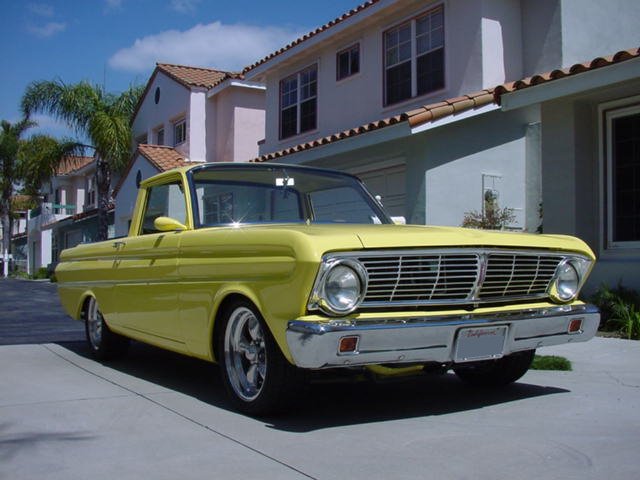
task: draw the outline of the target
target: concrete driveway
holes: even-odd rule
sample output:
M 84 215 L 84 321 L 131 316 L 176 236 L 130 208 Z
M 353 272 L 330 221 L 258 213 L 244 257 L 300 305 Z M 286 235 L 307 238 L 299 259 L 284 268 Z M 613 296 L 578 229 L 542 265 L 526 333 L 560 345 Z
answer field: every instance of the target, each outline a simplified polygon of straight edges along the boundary
M 231 411 L 224 397 L 218 367 L 135 343 L 128 358 L 104 366 L 90 359 L 83 342 L 76 339 L 50 342 L 6 342 L 0 349 L 0 479 L 173 479 L 177 478 L 372 479 L 626 479 L 637 478 L 640 467 L 640 342 L 598 338 L 588 343 L 549 348 L 540 352 L 562 354 L 574 363 L 574 372 L 529 372 L 519 383 L 501 391 L 480 391 L 467 388 L 452 375 L 394 383 L 334 383 L 313 385 L 304 402 L 287 416 L 258 420 Z M 13 329 L 1 326 L 5 321 L 19 326 L 15 314 L 28 323 L 34 319 L 15 308 L 12 314 L 0 313 L 0 339 Z M 0 303 L 3 313 L 8 307 L 8 282 L 0 280 Z M 50 307 L 42 316 L 60 311 L 55 297 L 49 296 Z M 81 326 L 62 316 L 49 322 L 68 321 L 81 334 Z M 40 295 L 54 292 L 50 285 Z

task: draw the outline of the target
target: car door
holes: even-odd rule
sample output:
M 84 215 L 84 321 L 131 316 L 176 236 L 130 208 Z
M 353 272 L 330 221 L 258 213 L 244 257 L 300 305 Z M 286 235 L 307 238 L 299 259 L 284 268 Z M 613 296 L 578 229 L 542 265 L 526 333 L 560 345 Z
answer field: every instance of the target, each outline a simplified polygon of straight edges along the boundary
M 131 236 L 115 241 L 117 248 L 117 279 L 116 292 L 119 308 L 118 317 L 120 325 L 147 340 L 157 343 L 171 344 L 183 342 L 179 321 L 178 303 L 179 281 L 177 266 L 182 231 L 160 232 L 153 223 L 157 217 L 170 217 L 183 224 L 187 224 L 187 214 L 184 190 L 180 177 L 147 187 L 138 235 Z

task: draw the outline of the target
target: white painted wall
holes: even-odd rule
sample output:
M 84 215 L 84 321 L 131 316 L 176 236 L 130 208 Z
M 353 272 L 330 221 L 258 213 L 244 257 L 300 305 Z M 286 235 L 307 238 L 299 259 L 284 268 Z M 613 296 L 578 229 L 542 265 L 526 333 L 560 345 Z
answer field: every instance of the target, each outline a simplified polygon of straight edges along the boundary
M 115 235 L 116 237 L 128 235 L 128 226 L 134 209 L 138 191 L 136 184 L 137 171 L 141 171 L 142 181 L 160 172 L 143 157 L 139 155 L 135 160 L 128 174 L 120 188 L 115 199 L 114 223 Z
M 247 161 L 258 156 L 258 142 L 264 138 L 265 132 L 265 93 L 263 89 L 235 86 L 228 86 L 209 98 L 207 106 L 207 161 L 214 162 L 228 162 Z
M 260 149 L 261 154 L 275 151 L 410 110 L 416 107 L 473 92 L 522 77 L 522 40 L 520 3 L 512 0 L 444 1 L 406 1 L 385 3 L 392 5 L 348 29 L 343 29 L 280 65 L 275 62 L 270 70 L 264 71 L 267 88 L 267 125 L 264 145 Z M 385 31 L 439 5 L 444 5 L 445 27 L 445 89 L 387 107 L 383 106 L 383 35 Z M 318 128 L 314 131 L 279 141 L 279 81 L 313 64 L 318 64 Z M 336 82 L 336 53 L 358 42 L 360 43 L 360 73 Z
M 182 117 L 187 117 L 187 133 L 191 127 L 189 120 L 189 113 L 191 97 L 190 90 L 158 71 L 151 84 L 134 120 L 132 127 L 133 137 L 137 138 L 141 135 L 147 135 L 147 143 L 155 144 L 154 132 L 162 125 L 165 131 L 165 144 L 173 147 L 173 122 Z M 187 158 L 189 154 L 189 135 L 187 135 L 187 141 L 178 148 Z M 159 102 L 155 104 L 155 94 L 156 88 L 160 88 L 160 97 Z
M 637 48 L 640 43 L 640 2 L 636 0 L 561 0 L 561 16 L 563 36 L 562 49 L 562 62 L 565 67 L 601 56 L 607 56 L 624 49 Z
M 187 120 L 187 136 L 188 152 L 183 152 L 190 160 L 200 162 L 205 162 L 207 157 L 206 126 L 206 102 L 207 104 L 206 89 L 192 91 L 190 95 L 190 105 Z
M 525 186 L 525 137 L 478 152 L 427 170 L 426 175 L 426 223 L 434 225 L 460 225 L 466 213 L 472 211 L 481 211 L 483 199 L 483 174 L 485 187 L 495 188 L 499 193 L 498 204 L 500 208 L 513 208 L 516 219 L 509 227 L 523 229 L 525 224 L 526 191 Z M 455 184 L 459 188 L 453 188 Z

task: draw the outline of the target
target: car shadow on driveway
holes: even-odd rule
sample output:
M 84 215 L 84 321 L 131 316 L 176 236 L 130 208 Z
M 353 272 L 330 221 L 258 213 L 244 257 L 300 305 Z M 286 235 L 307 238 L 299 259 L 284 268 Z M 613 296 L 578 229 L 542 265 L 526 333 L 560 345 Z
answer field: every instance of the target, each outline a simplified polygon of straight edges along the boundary
M 281 415 L 259 419 L 266 427 L 289 432 L 300 433 L 342 426 L 423 417 L 443 415 L 476 410 L 495 405 L 506 404 L 535 397 L 566 393 L 567 389 L 519 382 L 500 389 L 481 389 L 468 386 L 462 382 L 451 372 L 440 375 L 428 375 L 377 382 L 360 376 L 351 379 L 330 376 L 310 383 L 293 407 Z M 219 369 L 217 365 L 132 341 L 129 353 L 122 359 L 105 363 L 109 368 L 157 385 L 192 397 L 218 408 L 234 411 L 226 397 Z M 60 342 L 61 346 L 83 357 L 92 358 L 89 350 L 84 342 Z

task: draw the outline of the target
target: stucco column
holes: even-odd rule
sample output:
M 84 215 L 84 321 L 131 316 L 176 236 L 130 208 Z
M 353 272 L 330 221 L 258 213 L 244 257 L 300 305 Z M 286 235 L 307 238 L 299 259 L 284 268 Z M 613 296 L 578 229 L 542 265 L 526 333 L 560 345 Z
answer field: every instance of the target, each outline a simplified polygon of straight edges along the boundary
M 189 151 L 188 156 L 190 160 L 206 162 L 206 91 L 191 91 L 190 106 L 188 116 L 188 131 Z

